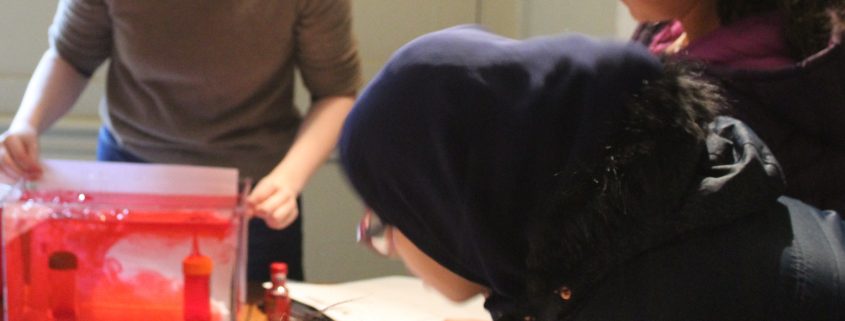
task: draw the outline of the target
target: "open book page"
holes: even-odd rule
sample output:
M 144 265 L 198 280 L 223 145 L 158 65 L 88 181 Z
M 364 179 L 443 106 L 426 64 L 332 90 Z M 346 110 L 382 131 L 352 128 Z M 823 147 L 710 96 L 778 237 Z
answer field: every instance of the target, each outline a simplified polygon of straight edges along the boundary
M 288 285 L 292 299 L 311 306 L 336 321 L 441 321 L 449 319 L 491 320 L 490 316 L 483 306 L 483 298 L 478 296 L 464 303 L 454 303 L 432 289 L 425 286 L 420 279 L 406 276 L 391 276 L 336 284 L 315 284 L 290 281 Z

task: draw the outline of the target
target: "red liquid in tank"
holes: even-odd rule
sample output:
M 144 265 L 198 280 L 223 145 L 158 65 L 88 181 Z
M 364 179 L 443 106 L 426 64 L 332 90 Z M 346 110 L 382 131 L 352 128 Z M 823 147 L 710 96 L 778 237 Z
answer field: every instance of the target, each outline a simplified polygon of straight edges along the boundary
M 38 277 L 49 275 L 49 255 L 59 250 L 67 250 L 77 255 L 78 263 L 76 274 L 76 319 L 90 321 L 133 320 L 184 320 L 181 275 L 165 275 L 153 268 L 147 268 L 114 259 L 113 254 L 118 243 L 143 248 L 144 244 L 132 244 L 128 240 L 155 240 L 157 246 L 187 246 L 195 235 L 206 243 L 213 243 L 219 246 L 235 246 L 233 235 L 237 234 L 233 219 L 220 217 L 211 210 L 132 211 L 125 219 L 108 221 L 69 219 L 44 220 L 14 236 L 10 235 L 11 221 L 3 219 L 3 235 L 11 239 L 4 240 L 3 247 L 6 258 L 8 314 L 9 320 L 52 321 L 57 313 L 55 309 L 57 293 L 56 286 L 46 277 Z M 169 262 L 164 258 L 156 264 L 174 264 L 173 271 L 179 271 L 184 254 Z M 212 312 L 210 320 L 222 320 L 222 316 Z M 228 260 L 229 265 L 235 257 L 224 258 L 214 257 L 218 260 Z

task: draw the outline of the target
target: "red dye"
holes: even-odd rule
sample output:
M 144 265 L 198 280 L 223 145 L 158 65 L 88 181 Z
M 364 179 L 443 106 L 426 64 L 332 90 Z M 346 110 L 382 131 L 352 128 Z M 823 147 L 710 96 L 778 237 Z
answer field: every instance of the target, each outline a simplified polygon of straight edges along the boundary
M 182 279 L 179 272 L 184 256 L 181 249 L 190 248 L 193 240 L 198 239 L 219 265 L 232 266 L 237 261 L 234 256 L 237 239 L 237 222 L 228 211 L 206 210 L 176 210 L 150 209 L 144 210 L 87 206 L 82 217 L 46 219 L 34 222 L 4 217 L 2 227 L 6 274 L 7 320 L 38 321 L 69 320 L 104 321 L 188 320 L 182 303 L 190 293 L 202 293 L 206 318 L 189 320 L 223 320 L 223 316 L 209 308 L 209 286 L 208 275 L 199 281 L 189 278 Z M 77 258 L 75 270 L 51 268 L 50 258 L 57 253 L 71 253 Z M 10 217 L 10 207 L 6 203 L 5 214 Z M 183 288 L 199 289 L 195 291 L 183 292 Z M 117 219 L 115 213 L 123 215 Z

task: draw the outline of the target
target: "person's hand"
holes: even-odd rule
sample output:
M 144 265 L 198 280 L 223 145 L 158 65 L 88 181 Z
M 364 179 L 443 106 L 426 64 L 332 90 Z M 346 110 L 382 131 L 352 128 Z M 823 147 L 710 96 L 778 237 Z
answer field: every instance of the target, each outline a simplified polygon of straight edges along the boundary
M 43 170 L 39 162 L 39 152 L 38 135 L 35 129 L 31 128 L 20 128 L 18 129 L 11 129 L 0 136 L 0 169 L 5 174 L 11 178 L 16 179 L 24 178 L 29 179 L 37 179 L 41 177 Z
M 297 198 L 299 190 L 293 187 L 285 178 L 278 174 L 271 173 L 260 181 L 247 198 L 247 203 L 252 212 L 252 214 L 265 220 L 268 227 L 275 229 L 282 229 L 288 226 L 297 218 L 298 214 Z

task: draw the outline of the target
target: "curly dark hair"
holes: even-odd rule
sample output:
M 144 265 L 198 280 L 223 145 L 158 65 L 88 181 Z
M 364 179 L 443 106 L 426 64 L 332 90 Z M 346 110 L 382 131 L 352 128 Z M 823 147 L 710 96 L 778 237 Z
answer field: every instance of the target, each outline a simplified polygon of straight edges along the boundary
M 844 29 L 843 24 L 845 20 L 845 0 L 718 0 L 717 4 L 719 17 L 722 23 L 726 24 L 750 15 L 773 11 L 780 11 L 786 18 L 786 38 L 794 57 L 807 57 L 825 48 L 831 39 L 831 33 L 838 38 Z

